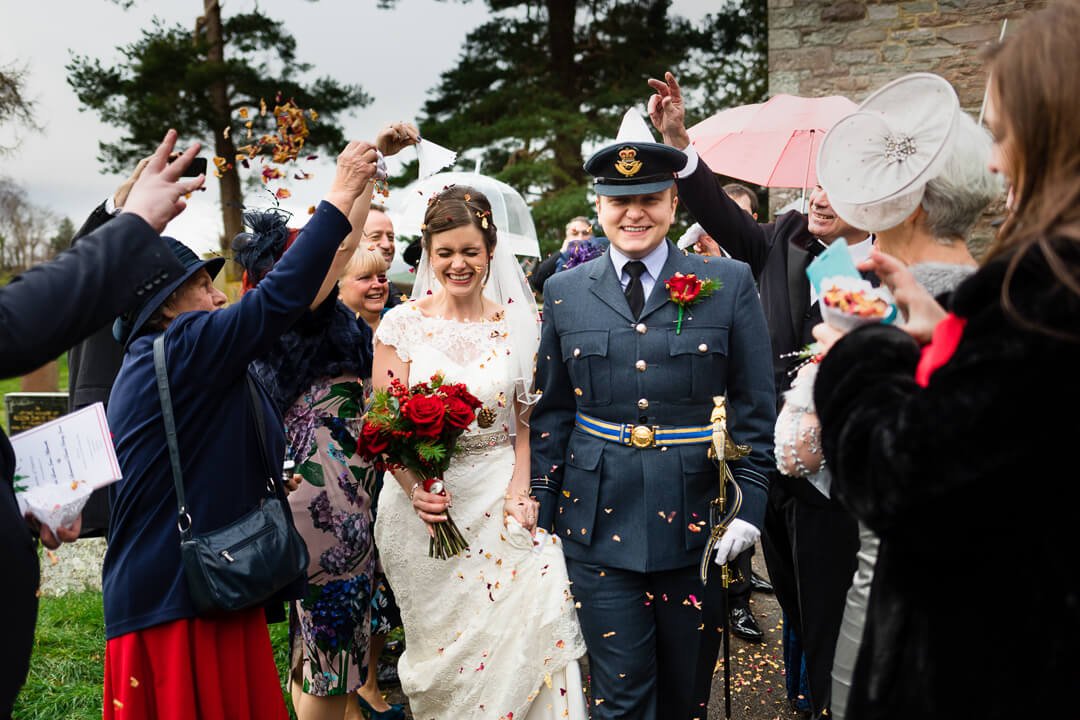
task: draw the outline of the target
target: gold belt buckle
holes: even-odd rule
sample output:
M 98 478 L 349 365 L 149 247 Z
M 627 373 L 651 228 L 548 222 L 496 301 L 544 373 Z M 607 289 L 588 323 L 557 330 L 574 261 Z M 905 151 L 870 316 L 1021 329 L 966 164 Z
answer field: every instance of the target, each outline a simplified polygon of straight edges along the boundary
M 655 443 L 655 436 L 654 429 L 648 426 L 642 425 L 637 425 L 632 428 L 630 440 L 632 446 L 641 449 L 652 447 Z

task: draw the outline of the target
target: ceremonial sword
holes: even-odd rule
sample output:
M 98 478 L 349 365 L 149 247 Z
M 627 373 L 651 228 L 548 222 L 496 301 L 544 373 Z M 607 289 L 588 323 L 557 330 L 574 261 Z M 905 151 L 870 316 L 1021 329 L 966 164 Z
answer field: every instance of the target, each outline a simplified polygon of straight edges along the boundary
M 726 398 L 722 396 L 713 396 L 714 407 L 710 417 L 712 428 L 712 438 L 708 453 L 709 457 L 717 461 L 719 476 L 719 492 L 717 498 L 710 503 L 710 534 L 701 561 L 699 572 L 703 586 L 707 584 L 709 568 L 713 565 L 712 555 L 731 521 L 737 515 L 742 503 L 742 493 L 728 465 L 728 460 L 736 460 L 749 455 L 750 446 L 736 444 L 730 437 L 727 428 Z M 721 580 L 723 591 L 722 644 L 723 649 L 725 717 L 730 720 L 731 714 L 730 657 L 729 586 L 734 581 L 728 562 L 721 565 Z M 730 499 L 728 489 L 729 483 L 731 488 Z

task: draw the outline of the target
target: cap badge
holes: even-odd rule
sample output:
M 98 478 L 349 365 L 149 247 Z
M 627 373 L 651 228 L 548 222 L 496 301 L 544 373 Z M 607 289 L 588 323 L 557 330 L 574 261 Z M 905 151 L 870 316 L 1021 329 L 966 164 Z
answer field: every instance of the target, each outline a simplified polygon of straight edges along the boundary
M 625 147 L 619 150 L 619 160 L 614 164 L 617 171 L 626 177 L 631 177 L 638 173 L 642 166 L 642 162 L 636 159 L 637 150 L 632 147 Z

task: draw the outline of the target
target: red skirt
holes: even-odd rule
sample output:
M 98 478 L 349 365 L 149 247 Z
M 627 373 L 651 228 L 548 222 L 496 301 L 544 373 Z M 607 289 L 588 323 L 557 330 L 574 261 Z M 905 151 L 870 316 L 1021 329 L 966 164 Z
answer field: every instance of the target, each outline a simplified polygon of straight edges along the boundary
M 107 641 L 105 659 L 103 709 L 103 720 L 247 720 L 288 720 L 263 609 L 256 608 L 217 619 L 182 619 L 126 634 Z

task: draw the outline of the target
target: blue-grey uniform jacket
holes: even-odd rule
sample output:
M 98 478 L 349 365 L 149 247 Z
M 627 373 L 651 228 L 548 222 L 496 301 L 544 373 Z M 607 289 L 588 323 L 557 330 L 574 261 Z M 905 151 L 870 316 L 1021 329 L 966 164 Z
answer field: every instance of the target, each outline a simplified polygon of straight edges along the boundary
M 542 335 L 538 353 L 536 387 L 543 392 L 530 418 L 533 489 L 541 504 L 540 523 L 562 537 L 567 558 L 640 572 L 664 571 L 696 564 L 708 535 L 708 502 L 718 494 L 718 472 L 704 444 L 638 449 L 589 435 L 574 426 L 577 411 L 607 422 L 661 426 L 708 426 L 714 395 L 727 395 L 729 428 L 735 441 L 751 445 L 751 453 L 731 466 L 745 498 L 738 517 L 760 528 L 770 473 L 774 469 L 773 438 L 776 406 L 768 330 L 748 265 L 733 260 L 686 255 L 668 241 L 668 258 L 638 321 L 634 321 L 609 254 L 551 278 L 545 288 Z M 713 294 L 686 308 L 681 333 L 676 332 L 677 309 L 663 283 L 677 272 L 715 279 L 721 285 Z

